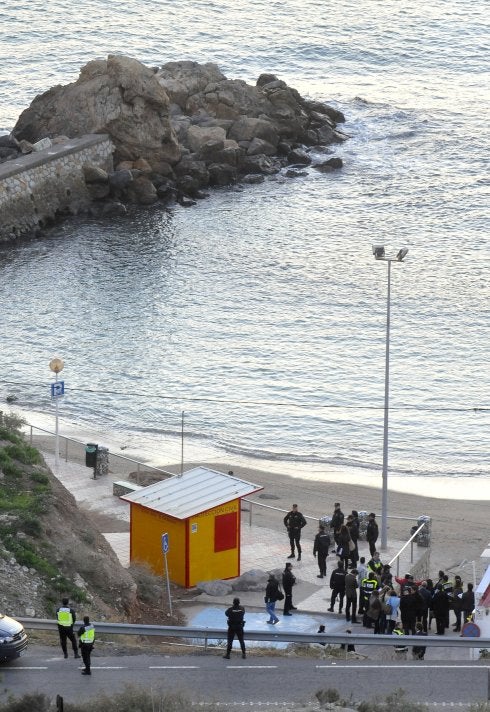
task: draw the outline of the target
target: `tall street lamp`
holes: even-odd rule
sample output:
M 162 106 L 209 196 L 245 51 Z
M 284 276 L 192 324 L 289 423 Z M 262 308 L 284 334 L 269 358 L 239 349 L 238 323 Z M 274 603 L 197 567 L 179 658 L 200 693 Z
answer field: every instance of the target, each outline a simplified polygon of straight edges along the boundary
M 59 410 L 58 403 L 59 399 L 64 393 L 64 381 L 58 381 L 58 374 L 64 369 L 64 363 L 62 359 L 58 358 L 53 358 L 49 363 L 49 367 L 55 374 L 55 382 L 51 387 L 51 394 L 55 401 L 55 406 L 56 410 L 55 415 L 55 468 L 57 472 L 59 468 L 59 433 L 58 420 Z
M 408 253 L 408 248 L 402 248 L 393 256 L 387 256 L 385 252 L 385 247 L 381 245 L 373 245 L 372 249 L 375 260 L 387 262 L 388 268 L 387 303 L 386 336 L 385 377 L 384 412 L 383 449 L 382 478 L 382 508 L 381 531 L 381 550 L 386 552 L 387 546 L 387 523 L 388 501 L 388 434 L 389 412 L 389 360 L 390 338 L 390 301 L 391 279 L 391 262 L 402 262 Z

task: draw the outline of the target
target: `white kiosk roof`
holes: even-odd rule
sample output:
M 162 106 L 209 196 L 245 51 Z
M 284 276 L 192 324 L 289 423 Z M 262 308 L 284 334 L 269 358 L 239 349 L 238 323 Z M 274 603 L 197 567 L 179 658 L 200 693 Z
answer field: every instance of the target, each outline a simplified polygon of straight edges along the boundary
M 263 487 L 238 478 L 233 475 L 226 474 L 203 467 L 196 467 L 178 476 L 177 475 L 121 497 L 121 499 L 179 519 L 184 519 L 239 498 L 245 497 L 263 489 Z

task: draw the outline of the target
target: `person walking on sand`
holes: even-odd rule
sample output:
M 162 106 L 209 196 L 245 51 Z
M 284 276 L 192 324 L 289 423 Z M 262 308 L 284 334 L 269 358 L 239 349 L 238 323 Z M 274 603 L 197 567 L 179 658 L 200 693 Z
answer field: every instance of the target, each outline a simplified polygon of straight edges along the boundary
M 326 577 L 327 569 L 326 561 L 331 543 L 330 537 L 326 530 L 324 525 L 320 524 L 318 532 L 315 537 L 313 549 L 313 556 L 316 556 L 320 573 L 317 576 L 317 578 L 322 578 Z
M 298 509 L 298 504 L 292 504 L 292 510 L 288 512 L 284 518 L 284 524 L 287 529 L 290 543 L 291 551 L 289 558 L 295 558 L 295 546 L 297 551 L 297 561 L 301 561 L 301 553 L 302 551 L 300 542 L 302 529 L 307 523 L 305 518 L 302 513 Z
M 73 627 L 76 621 L 76 614 L 74 609 L 70 607 L 68 598 L 63 598 L 61 606 L 57 607 L 56 614 L 60 642 L 64 657 L 66 660 L 68 657 L 67 646 L 67 640 L 70 641 L 76 659 L 80 658 L 78 651 L 77 643 Z
M 82 675 L 91 675 L 91 654 L 94 646 L 95 636 L 95 628 L 90 622 L 89 616 L 84 616 L 83 620 L 83 624 L 78 631 L 78 635 L 80 643 L 81 654 L 85 667 L 86 668 L 82 671 Z
M 293 606 L 292 599 L 292 589 L 296 582 L 296 579 L 292 572 L 292 564 L 287 561 L 282 577 L 282 583 L 285 597 L 284 601 L 284 605 L 283 616 L 291 616 L 291 610 L 298 610 Z
M 276 624 L 280 621 L 275 612 L 275 605 L 277 600 L 280 600 L 280 596 L 283 595 L 279 590 L 279 583 L 274 574 L 270 574 L 269 576 L 264 598 L 266 605 L 266 610 L 269 616 L 268 624 Z
M 230 659 L 230 654 L 232 649 L 233 641 L 236 635 L 240 645 L 242 653 L 242 658 L 246 659 L 246 652 L 243 633 L 245 623 L 244 619 L 245 611 L 244 607 L 240 603 L 240 598 L 234 598 L 232 606 L 225 610 L 225 614 L 227 618 L 228 629 L 227 640 L 227 647 L 226 654 L 222 657 L 225 659 Z

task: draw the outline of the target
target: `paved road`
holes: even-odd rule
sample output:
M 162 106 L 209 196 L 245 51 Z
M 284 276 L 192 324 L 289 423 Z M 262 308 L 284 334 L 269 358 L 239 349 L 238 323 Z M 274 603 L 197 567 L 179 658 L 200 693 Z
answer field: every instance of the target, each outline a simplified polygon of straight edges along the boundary
M 15 694 L 37 691 L 43 692 L 53 698 L 59 693 L 67 701 L 81 701 L 102 691 L 109 694 L 121 691 L 126 683 L 138 684 L 146 688 L 183 691 L 195 701 L 217 701 L 228 704 L 271 705 L 305 701 L 312 698 L 316 690 L 323 688 L 336 688 L 345 699 L 352 695 L 355 701 L 363 700 L 363 692 L 369 698 L 377 694 L 383 696 L 399 688 L 405 689 L 411 699 L 429 703 L 464 704 L 488 699 L 490 666 L 485 660 L 472 663 L 451 661 L 446 664 L 439 662 L 376 663 L 365 661 L 336 661 L 313 659 L 289 659 L 281 657 L 259 657 L 252 654 L 245 660 L 235 653 L 230 661 L 223 660 L 220 654 L 210 653 L 176 657 L 143 655 L 133 656 L 93 657 L 93 673 L 90 679 L 81 675 L 81 666 L 72 658 L 65 660 L 52 648 L 37 646 L 30 648 L 26 656 L 14 662 L 0 666 L 2 689 Z

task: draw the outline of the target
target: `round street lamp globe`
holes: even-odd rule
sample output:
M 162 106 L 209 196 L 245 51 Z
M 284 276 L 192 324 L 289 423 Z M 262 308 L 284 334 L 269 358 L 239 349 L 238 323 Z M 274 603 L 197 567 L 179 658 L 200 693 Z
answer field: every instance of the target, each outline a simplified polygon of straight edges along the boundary
M 49 363 L 49 367 L 53 372 L 57 374 L 62 371 L 64 367 L 64 363 L 62 359 L 58 358 L 53 358 Z

